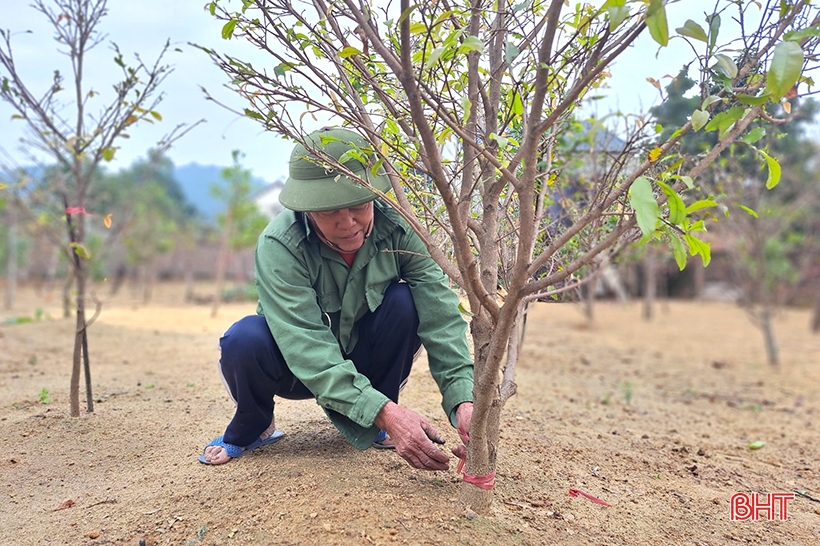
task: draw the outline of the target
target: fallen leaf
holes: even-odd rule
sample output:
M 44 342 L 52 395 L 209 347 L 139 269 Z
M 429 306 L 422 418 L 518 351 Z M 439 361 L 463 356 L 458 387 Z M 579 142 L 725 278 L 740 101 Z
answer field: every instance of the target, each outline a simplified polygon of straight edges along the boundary
M 71 499 L 67 499 L 60 503 L 60 505 L 53 511 L 57 511 L 65 509 L 72 507 L 75 503 L 75 501 Z

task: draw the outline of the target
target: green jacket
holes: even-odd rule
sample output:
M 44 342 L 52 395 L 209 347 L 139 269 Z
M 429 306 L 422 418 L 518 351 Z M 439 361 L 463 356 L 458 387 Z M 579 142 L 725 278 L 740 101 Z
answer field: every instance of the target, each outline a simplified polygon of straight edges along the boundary
M 448 285 L 447 279 L 419 238 L 394 210 L 376 200 L 373 231 L 356 254 L 352 267 L 348 267 L 339 254 L 320 241 L 311 230 L 304 214 L 286 210 L 273 219 L 258 239 L 255 258 L 256 282 L 259 299 L 257 312 L 265 316 L 270 329 L 291 371 L 314 395 L 333 423 L 356 448 L 368 448 L 378 432 L 373 420 L 389 399 L 370 385 L 369 380 L 357 372 L 353 363 L 343 357 L 342 349 L 349 354 L 358 340 L 357 322 L 366 312 L 375 310 L 382 301 L 384 292 L 390 284 L 403 280 L 410 288 L 420 320 L 418 334 L 428 354 L 429 367 L 442 395 L 442 407 L 455 427 L 455 406 L 466 401 L 472 401 L 473 365 L 466 339 L 466 324 L 458 308 L 458 298 Z

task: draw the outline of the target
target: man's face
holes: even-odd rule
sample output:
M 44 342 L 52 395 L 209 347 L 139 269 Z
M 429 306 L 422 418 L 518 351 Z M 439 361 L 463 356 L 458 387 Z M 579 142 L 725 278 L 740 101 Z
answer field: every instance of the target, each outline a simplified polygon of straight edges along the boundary
M 373 218 L 373 201 L 353 207 L 331 211 L 315 212 L 308 213 L 318 229 L 320 237 L 324 242 L 336 250 L 344 252 L 354 252 L 362 246 L 372 226 Z

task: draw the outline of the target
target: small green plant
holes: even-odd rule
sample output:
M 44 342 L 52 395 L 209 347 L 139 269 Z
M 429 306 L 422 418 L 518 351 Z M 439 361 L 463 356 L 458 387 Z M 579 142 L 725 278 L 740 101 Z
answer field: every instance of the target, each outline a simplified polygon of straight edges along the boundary
M 607 405 L 610 403 L 611 399 L 611 393 L 609 393 L 605 395 L 601 401 L 601 402 L 603 405 Z
M 621 384 L 621 390 L 623 394 L 626 403 L 628 406 L 631 402 L 633 393 L 633 386 L 631 382 L 627 381 Z
M 49 404 L 51 401 L 48 389 L 44 388 L 40 391 L 39 395 L 39 399 L 40 403 L 45 404 Z

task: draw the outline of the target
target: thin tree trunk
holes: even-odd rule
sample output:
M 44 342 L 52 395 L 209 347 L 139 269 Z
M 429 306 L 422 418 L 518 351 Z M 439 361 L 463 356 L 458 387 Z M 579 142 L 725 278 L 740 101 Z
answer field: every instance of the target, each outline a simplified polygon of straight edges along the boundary
M 657 297 L 656 258 L 653 248 L 648 248 L 643 262 L 644 270 L 644 278 L 643 319 L 650 322 L 653 318 L 655 304 Z
M 815 333 L 820 332 L 820 291 L 818 291 L 815 297 L 815 301 L 812 322 L 811 327 L 811 331 Z
M 597 279 L 579 288 L 579 293 L 582 298 L 583 310 L 585 316 L 590 323 L 594 322 L 595 293 L 597 284 L 599 282 Z
M 769 303 L 764 301 L 760 319 L 760 327 L 763 333 L 768 361 L 771 366 L 779 366 L 779 352 L 773 329 L 771 313 Z
M 85 262 L 76 251 L 75 244 L 80 247 L 84 241 L 85 227 L 85 217 L 81 207 L 77 207 L 82 210 L 77 214 L 77 224 L 76 229 L 72 221 L 72 214 L 69 210 L 67 199 L 64 195 L 65 214 L 69 239 L 71 243 L 73 270 L 77 288 L 76 301 L 76 318 L 75 339 L 70 387 L 70 416 L 75 417 L 79 416 L 79 388 L 81 372 L 85 367 L 87 399 L 92 400 L 90 370 L 90 364 L 87 349 L 87 326 L 85 314 L 86 288 L 86 271 Z M 88 412 L 93 412 L 93 403 L 87 407 Z M 83 367 L 83 357 L 86 361 Z
M 18 231 L 16 209 L 16 205 L 12 202 L 8 208 L 8 223 L 7 246 L 6 279 L 5 304 L 5 309 L 9 310 L 13 308 L 16 295 L 18 271 L 18 259 L 17 255 L 18 239 Z
M 76 271 L 73 266 L 69 268 L 66 280 L 63 286 L 62 296 L 63 306 L 63 317 L 67 319 L 71 317 L 71 289 L 74 285 L 76 275 Z
M 225 228 L 222 239 L 216 266 L 215 292 L 214 303 L 211 312 L 211 317 L 216 317 L 222 301 L 222 295 L 228 262 L 230 258 L 230 242 L 232 237 L 233 221 L 231 213 L 229 209 L 225 219 Z

